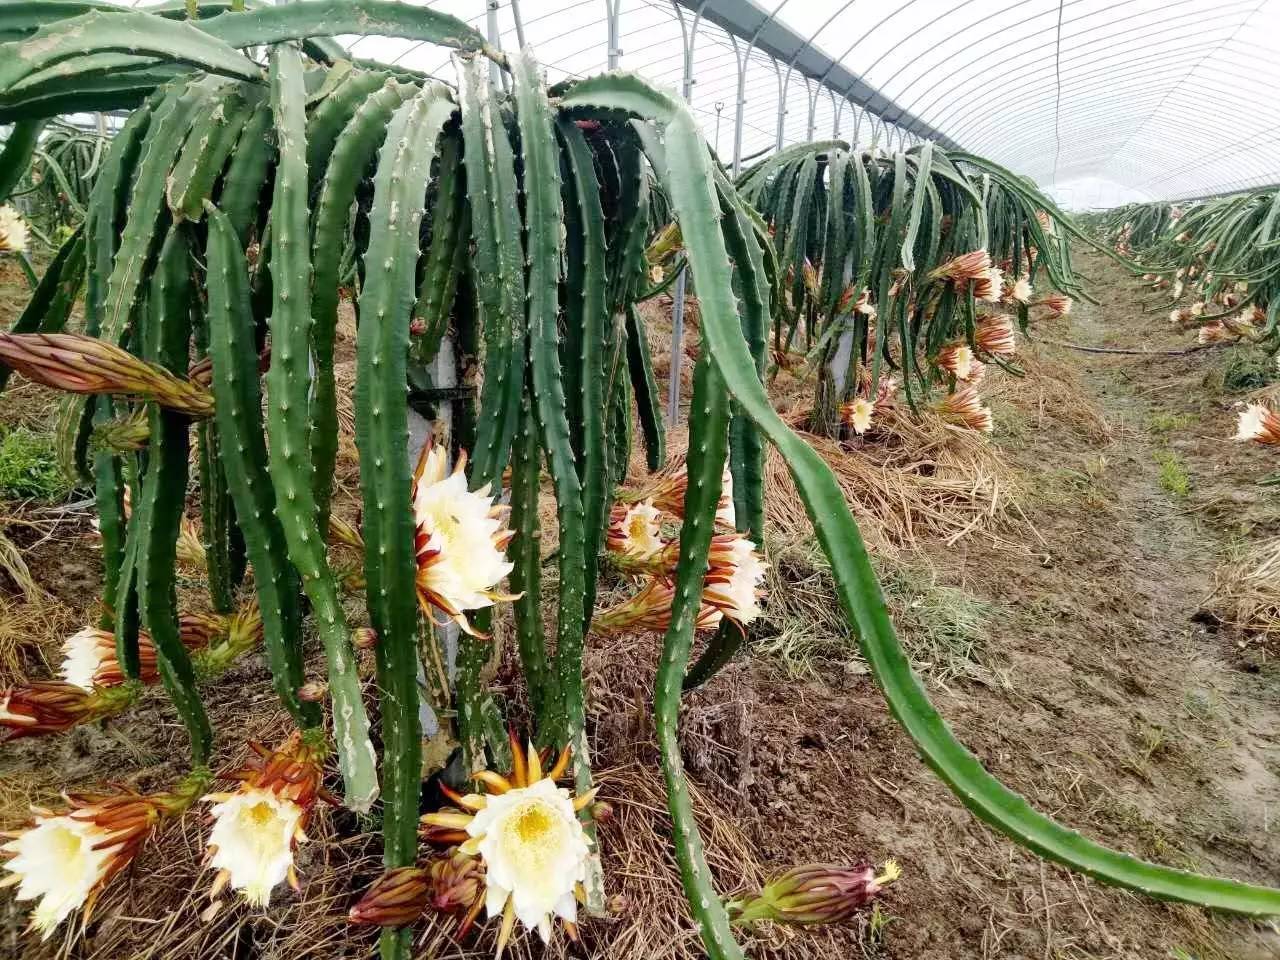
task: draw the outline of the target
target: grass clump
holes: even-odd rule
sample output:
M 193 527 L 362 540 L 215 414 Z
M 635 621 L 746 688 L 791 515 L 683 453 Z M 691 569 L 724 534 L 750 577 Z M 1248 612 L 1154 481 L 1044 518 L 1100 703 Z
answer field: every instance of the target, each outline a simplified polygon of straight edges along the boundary
M 769 552 L 770 564 L 766 631 L 751 644 L 754 654 L 774 661 L 793 679 L 813 679 L 835 662 L 856 673 L 865 672 L 855 636 L 845 621 L 826 560 L 814 543 L 800 542 Z M 876 562 L 885 598 L 894 622 L 917 671 L 940 681 L 971 673 L 970 666 L 978 660 L 987 639 L 987 628 L 994 606 L 956 587 L 938 583 L 929 570 L 881 558 Z
M 1156 462 L 1159 466 L 1159 482 L 1162 488 L 1171 495 L 1177 498 L 1184 498 L 1190 493 L 1190 479 L 1185 464 L 1177 454 L 1168 450 L 1160 450 L 1155 453 Z
M 1195 415 L 1186 413 L 1180 414 L 1159 411 L 1149 414 L 1146 424 L 1150 433 L 1157 435 L 1164 435 L 1185 429 L 1198 419 Z
M 1236 347 L 1226 351 L 1220 364 L 1205 376 L 1206 386 L 1224 393 L 1241 393 L 1260 389 L 1277 382 L 1277 372 L 1273 358 L 1266 350 L 1251 345 Z
M 52 439 L 48 436 L 20 427 L 5 434 L 0 440 L 0 499 L 33 499 L 54 502 L 66 499 L 73 488 L 58 465 Z
M 941 681 L 968 674 L 970 665 L 979 661 L 988 636 L 987 627 L 994 611 L 993 605 L 957 587 L 938 583 L 929 572 L 913 567 L 903 566 L 881 571 L 882 584 L 896 624 L 916 669 Z

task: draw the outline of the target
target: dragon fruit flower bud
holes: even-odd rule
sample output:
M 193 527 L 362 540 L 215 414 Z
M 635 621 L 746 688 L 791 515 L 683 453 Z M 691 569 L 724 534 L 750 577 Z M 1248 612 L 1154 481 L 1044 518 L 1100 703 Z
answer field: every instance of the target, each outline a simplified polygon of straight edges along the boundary
M 178 377 L 158 365 L 142 360 L 115 344 L 93 337 L 77 334 L 38 333 L 26 334 L 1 333 L 0 338 L 0 359 L 36 383 L 72 393 L 120 395 L 153 402 L 196 418 L 207 418 L 213 415 L 213 395 L 206 387 L 189 379 Z
M 348 921 L 353 924 L 382 926 L 396 928 L 410 925 L 422 915 L 429 904 L 431 881 L 429 872 L 422 867 L 411 866 L 392 869 L 380 876 L 348 913 Z
M 77 725 L 120 713 L 138 697 L 138 684 L 125 684 L 115 687 L 96 687 L 89 692 L 77 684 L 63 681 L 41 681 L 24 686 L 0 691 L 0 727 L 4 732 L 0 741 L 61 732 Z
M 728 904 L 733 923 L 748 924 L 764 920 L 794 925 L 808 925 L 847 922 L 886 886 L 898 879 L 901 872 L 895 861 L 889 860 L 878 876 L 869 864 L 851 867 L 825 864 L 806 865 L 794 868 L 770 882 L 758 895 Z

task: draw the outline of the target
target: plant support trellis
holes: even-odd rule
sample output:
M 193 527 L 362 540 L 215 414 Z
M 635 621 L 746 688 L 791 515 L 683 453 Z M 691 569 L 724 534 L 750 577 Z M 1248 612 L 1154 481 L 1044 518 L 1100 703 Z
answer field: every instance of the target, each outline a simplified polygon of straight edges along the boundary
M 658 403 L 634 302 L 648 287 L 644 257 L 658 194 L 675 214 L 700 305 L 702 349 L 696 370 L 679 554 L 653 702 L 677 857 L 692 914 L 711 958 L 742 956 L 704 858 L 675 735 L 727 459 L 739 528 L 760 536 L 763 441 L 782 452 L 832 567 L 842 604 L 890 708 L 929 764 L 974 814 L 1036 853 L 1105 881 L 1159 896 L 1250 914 L 1280 913 L 1280 892 L 1149 864 L 1091 842 L 1039 813 L 989 775 L 934 710 L 897 641 L 859 531 L 827 465 L 775 414 L 762 385 L 764 335 L 779 308 L 777 261 L 765 226 L 715 161 L 684 104 L 631 74 L 611 73 L 547 89 L 530 50 L 504 56 L 463 23 L 427 9 L 384 0 L 322 1 L 240 12 L 210 3 L 200 19 L 185 21 L 76 3 L 15 3 L 0 10 L 0 119 L 111 107 L 134 108 L 107 152 L 87 207 L 84 234 L 71 237 L 45 279 L 50 291 L 82 271 L 87 337 L 54 340 L 67 312 L 54 304 L 3 343 L 6 363 L 75 392 L 63 416 L 67 458 L 95 481 L 106 569 L 104 626 L 115 631 L 120 664 L 136 678 L 142 628 L 153 642 L 161 677 L 187 727 L 197 776 L 208 764 L 209 729 L 172 597 L 191 427 L 202 448 L 197 479 L 206 518 L 222 517 L 207 551 L 210 587 L 239 581 L 249 558 L 276 690 L 302 734 L 244 783 L 268 791 L 281 764 L 308 785 L 325 738 L 320 709 L 300 670 L 304 598 L 324 646 L 335 746 L 350 806 L 368 810 L 380 793 L 387 868 L 413 866 L 422 774 L 417 675 L 437 640 L 416 606 L 424 544 L 415 539 L 414 474 L 406 440 L 409 401 L 453 405 L 454 452 L 471 454 L 465 482 L 478 497 L 510 467 L 512 588 L 519 653 L 537 717 L 537 744 L 569 752 L 578 797 L 591 796 L 582 666 L 608 509 L 628 461 L 632 398 L 643 415 L 651 467 L 662 461 Z M 377 659 L 377 729 L 370 723 L 354 666 L 353 631 L 337 598 L 343 584 L 325 548 L 336 432 L 333 342 L 339 287 L 351 283 L 358 326 L 355 401 L 362 501 L 363 586 Z M 507 745 L 483 679 L 488 607 L 466 615 L 452 700 L 471 772 L 522 758 Z M 325 38 L 349 34 L 396 36 L 452 49 L 459 61 L 457 90 L 401 69 L 351 63 Z M 542 635 L 536 496 L 543 462 L 554 487 L 559 538 L 555 644 Z M 147 455 L 90 447 L 88 435 L 142 401 L 149 411 Z M 479 372 L 479 390 L 438 391 L 428 370 L 446 336 Z M 599 859 L 583 873 L 587 906 L 600 905 Z M 383 956 L 406 956 L 407 934 L 384 932 Z M 483 80 L 486 61 L 509 75 L 509 97 Z M 209 357 L 212 378 L 201 382 L 189 365 Z M 436 611 L 462 617 L 437 596 Z

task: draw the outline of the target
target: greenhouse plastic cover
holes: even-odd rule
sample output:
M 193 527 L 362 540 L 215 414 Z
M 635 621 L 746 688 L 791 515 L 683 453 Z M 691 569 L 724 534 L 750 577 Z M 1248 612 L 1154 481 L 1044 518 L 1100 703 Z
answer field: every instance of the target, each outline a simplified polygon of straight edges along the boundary
M 616 64 L 681 92 L 685 75 L 685 51 L 691 47 L 689 101 L 722 159 L 749 158 L 787 143 L 832 137 L 896 147 L 929 138 L 987 157 L 1033 179 L 1070 208 L 1111 206 L 1132 200 L 1197 197 L 1280 182 L 1280 103 L 1280 0 L 755 0 L 416 0 L 467 21 L 508 50 L 523 42 L 533 47 L 552 80 L 589 75 L 608 69 L 610 11 L 616 13 Z M 449 51 L 395 38 L 338 38 L 357 56 L 398 63 L 453 81 Z M 740 65 L 744 69 L 741 138 L 735 137 Z

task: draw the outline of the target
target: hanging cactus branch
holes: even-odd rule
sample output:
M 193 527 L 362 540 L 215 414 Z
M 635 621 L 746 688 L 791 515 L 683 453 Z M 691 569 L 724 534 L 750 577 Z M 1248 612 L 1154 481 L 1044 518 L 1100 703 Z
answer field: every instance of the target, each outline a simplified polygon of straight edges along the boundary
M 278 882 L 299 882 L 294 846 L 324 792 L 323 763 L 331 737 L 349 808 L 378 815 L 387 873 L 351 913 L 380 927 L 384 960 L 404 960 L 427 893 L 468 927 L 487 905 L 502 951 L 518 921 L 548 937 L 555 916 L 571 936 L 605 905 L 608 831 L 597 831 L 586 649 L 641 629 L 665 634 L 652 696 L 675 860 L 705 952 L 716 960 L 742 958 L 734 931 L 763 918 L 803 923 L 846 919 L 897 873 L 803 867 L 726 909 L 704 851 L 679 745 L 682 691 L 709 680 L 742 649 L 765 602 L 764 444 L 780 452 L 831 566 L 842 607 L 890 709 L 931 767 L 975 815 L 1031 851 L 1100 880 L 1157 896 L 1247 914 L 1280 914 L 1280 891 L 1170 869 L 1104 848 L 1039 813 L 983 769 L 935 710 L 899 642 L 849 506 L 825 461 L 776 413 L 764 386 L 770 371 L 811 369 L 820 383 L 814 419 L 847 438 L 863 437 L 900 383 L 907 406 L 982 431 L 992 422 L 976 386 L 986 363 L 1006 368 L 1034 309 L 1061 316 L 1081 290 L 1066 245 L 1079 231 L 1036 189 L 986 161 L 928 144 L 890 155 L 834 141 L 784 148 L 732 181 L 712 156 L 686 104 L 635 76 L 615 72 L 549 87 L 531 50 L 502 54 L 464 22 L 425 6 L 384 0 L 314 0 L 282 5 L 170 4 L 155 12 L 88 3 L 21 3 L 0 7 L 0 122 L 22 121 L 0 156 L 0 187 L 11 186 L 7 164 L 31 161 L 43 118 L 88 110 L 129 108 L 129 119 L 93 159 L 93 187 L 74 199 L 85 224 L 67 235 L 13 330 L 0 336 L 0 366 L 72 395 L 60 404 L 59 457 L 94 486 L 103 548 L 103 617 L 79 652 L 108 648 L 111 685 L 44 682 L 0 693 L 0 722 L 14 737 L 53 732 L 121 712 L 158 679 L 183 720 L 201 785 L 214 743 L 198 683 L 261 641 L 275 693 L 295 728 L 236 774 L 238 788 L 212 796 L 218 882 L 265 906 Z M 639 494 L 623 492 L 638 431 L 650 472 L 669 462 L 658 388 L 640 303 L 687 266 L 697 296 L 699 333 L 688 450 Z M 331 37 L 357 34 L 432 44 L 454 58 L 457 89 L 400 67 L 353 60 Z M 204 570 L 217 616 L 229 617 L 243 579 L 255 608 L 193 651 L 176 601 L 178 564 Z M 354 417 L 347 413 L 340 360 L 348 310 L 355 318 Z M 454 746 L 482 792 L 464 792 L 423 735 Z M 491 685 L 487 667 L 501 657 L 509 602 L 518 679 Z M 597 610 L 602 558 L 608 574 L 638 581 L 631 599 Z M 200 532 L 186 515 L 192 427 L 196 428 Z M 341 496 L 339 463 L 359 464 L 359 508 Z M 421 821 L 425 780 L 436 773 L 447 804 Z M 529 744 L 504 734 L 506 709 L 530 719 Z M 0 243 L 18 244 L 25 226 L 0 213 Z M 84 335 L 62 332 L 83 289 Z M 545 635 L 542 596 L 554 600 L 554 642 Z M 541 527 L 543 490 L 554 502 L 554 531 Z M 457 847 L 432 865 L 422 841 Z M 374 680 L 362 684 L 359 658 L 377 662 Z M 257 842 L 252 823 L 266 823 L 273 843 Z M 690 667 L 696 632 L 710 641 Z M 496 64 L 511 92 L 485 77 Z M 547 869 L 515 869 L 530 856 Z

